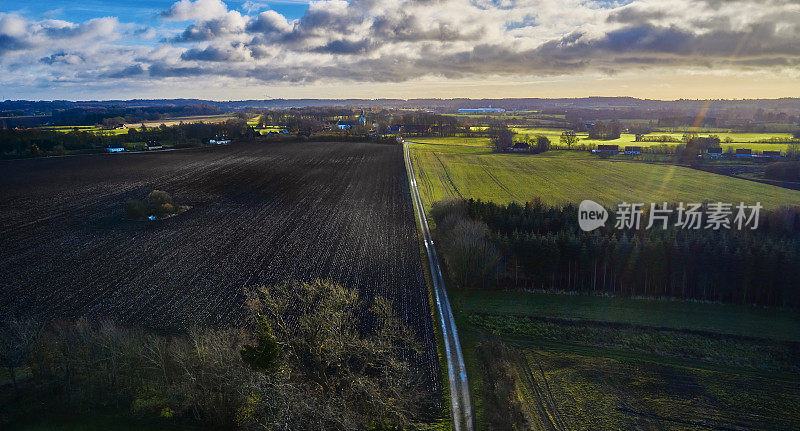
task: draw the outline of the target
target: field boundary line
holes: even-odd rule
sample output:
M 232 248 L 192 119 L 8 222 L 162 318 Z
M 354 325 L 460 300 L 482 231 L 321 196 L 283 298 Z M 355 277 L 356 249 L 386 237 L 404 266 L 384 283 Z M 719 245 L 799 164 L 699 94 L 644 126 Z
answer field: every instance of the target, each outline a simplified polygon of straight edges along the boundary
M 423 207 L 410 157 L 409 146 L 404 142 L 404 158 L 411 188 L 411 192 L 416 215 L 422 232 L 425 248 L 427 252 L 438 312 L 442 329 L 448 368 L 448 376 L 450 392 L 451 408 L 453 419 L 453 429 L 457 431 L 473 431 L 473 417 L 465 364 L 464 362 L 455 322 L 445 288 L 440 266 Z

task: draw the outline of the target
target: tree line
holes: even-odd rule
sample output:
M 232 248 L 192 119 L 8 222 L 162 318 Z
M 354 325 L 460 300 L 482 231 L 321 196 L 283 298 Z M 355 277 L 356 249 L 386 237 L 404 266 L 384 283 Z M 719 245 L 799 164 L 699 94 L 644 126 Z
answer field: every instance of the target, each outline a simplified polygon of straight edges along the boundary
M 26 117 L 0 119 L 0 129 L 7 128 L 40 126 L 44 124 L 54 124 L 66 126 L 77 126 L 91 124 L 105 124 L 151 122 L 176 117 L 223 114 L 218 107 L 206 104 L 193 104 L 191 105 L 169 106 L 153 106 L 133 107 L 113 106 L 71 107 L 73 108 L 47 110 L 48 115 L 24 116 Z
M 757 230 L 686 230 L 675 227 L 674 217 L 667 229 L 618 230 L 612 227 L 598 229 L 590 233 L 581 231 L 578 226 L 578 208 L 571 204 L 558 207 L 544 205 L 539 199 L 528 203 L 503 205 L 477 200 L 464 200 L 437 204 L 432 212 L 442 244 L 443 254 L 448 273 L 456 284 L 468 288 L 486 288 L 497 287 L 550 290 L 631 296 L 665 297 L 800 308 L 800 206 L 761 212 Z
M 77 151 L 99 151 L 108 146 L 130 143 L 140 143 L 152 141 L 179 146 L 198 146 L 217 136 L 226 136 L 230 139 L 242 139 L 255 137 L 256 133 L 243 119 L 232 119 L 218 123 L 185 123 L 169 126 L 131 128 L 126 133 L 110 135 L 77 129 L 67 132 L 34 128 L 28 129 L 0 129 L 0 155 L 7 157 L 26 157 L 44 155 L 57 155 Z
M 108 321 L 59 321 L 48 323 L 8 319 L 0 324 L 0 365 L 9 371 L 11 390 L 0 394 L 0 426 L 25 417 L 59 412 L 88 415 L 110 411 L 175 425 L 182 424 L 204 425 L 212 429 L 321 429 L 340 430 L 363 429 L 404 429 L 424 419 L 436 402 L 414 367 L 422 349 L 415 335 L 404 325 L 389 302 L 378 297 L 372 304 L 360 299 L 357 290 L 324 281 L 302 282 L 290 281 L 271 286 L 259 286 L 248 290 L 251 325 L 245 328 L 193 328 L 183 333 L 167 334 L 141 328 L 120 326 Z M 36 398 L 36 404 L 19 401 Z

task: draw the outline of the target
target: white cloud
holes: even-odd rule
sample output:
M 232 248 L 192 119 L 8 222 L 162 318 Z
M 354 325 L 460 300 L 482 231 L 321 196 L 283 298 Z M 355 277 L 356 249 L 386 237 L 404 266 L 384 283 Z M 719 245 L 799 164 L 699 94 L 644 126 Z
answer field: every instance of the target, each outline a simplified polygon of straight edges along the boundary
M 172 5 L 168 10 L 161 13 L 162 17 L 172 20 L 205 20 L 220 16 L 227 12 L 227 6 L 221 0 L 180 0 Z
M 241 8 L 249 14 L 267 9 L 270 7 L 267 3 L 258 1 L 252 1 L 248 0 L 243 3 Z
M 179 0 L 161 14 L 167 20 L 191 21 L 180 31 L 164 37 L 162 30 L 120 23 L 116 18 L 102 18 L 81 23 L 52 20 L 32 21 L 15 14 L 0 14 L 0 73 L 0 82 L 7 83 L 31 73 L 40 79 L 105 80 L 168 80 L 190 78 L 205 80 L 247 78 L 264 82 L 400 82 L 421 77 L 467 78 L 548 76 L 636 69 L 702 69 L 725 73 L 796 70 L 800 63 L 800 4 L 790 0 L 770 0 L 758 5 L 742 0 L 634 0 L 623 5 L 585 0 L 474 0 L 391 0 L 313 1 L 302 18 L 291 20 L 258 2 L 245 2 L 241 12 L 229 9 L 219 0 Z M 164 39 L 156 44 L 136 44 L 157 34 Z

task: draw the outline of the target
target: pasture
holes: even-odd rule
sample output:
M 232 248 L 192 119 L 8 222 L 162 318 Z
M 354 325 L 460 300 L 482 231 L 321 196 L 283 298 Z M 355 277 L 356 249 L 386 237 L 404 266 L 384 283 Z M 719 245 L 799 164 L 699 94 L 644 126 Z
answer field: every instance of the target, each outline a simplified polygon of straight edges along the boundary
M 447 145 L 439 137 L 435 144 L 411 144 L 412 158 L 423 200 L 427 209 L 435 201 L 453 198 L 472 198 L 503 203 L 528 201 L 535 196 L 540 196 L 546 204 L 578 203 L 584 199 L 590 199 L 607 206 L 613 206 L 621 202 L 694 202 L 711 201 L 734 202 L 759 200 L 767 209 L 800 203 L 800 192 L 778 187 L 672 165 L 649 164 L 629 161 L 603 160 L 584 152 L 564 151 L 551 151 L 541 154 L 493 154 L 487 147 Z
M 793 310 L 775 309 L 753 306 L 671 300 L 659 300 L 623 297 L 578 295 L 517 291 L 470 291 L 458 290 L 450 293 L 452 308 L 463 314 L 484 313 L 496 315 L 580 320 L 619 324 L 629 324 L 681 330 L 697 330 L 744 337 L 764 337 L 766 333 L 773 340 L 800 342 L 800 317 Z
M 759 152 L 766 150 L 774 150 L 786 151 L 788 143 L 778 143 L 760 142 L 771 138 L 788 139 L 793 138 L 791 133 L 755 133 L 721 132 L 719 133 L 698 133 L 699 136 L 704 137 L 713 134 L 718 136 L 722 141 L 720 145 L 725 152 L 729 147 L 733 150 L 741 148 L 748 149 Z M 676 146 L 681 142 L 635 142 L 635 134 L 623 133 L 619 139 L 611 140 L 588 139 L 588 133 L 576 133 L 579 139 L 578 144 L 597 145 L 619 145 L 621 149 L 625 146 L 638 146 L 645 147 L 661 145 Z M 553 144 L 559 145 L 559 139 L 563 129 L 551 129 L 516 126 L 511 129 L 516 133 L 522 135 L 542 135 L 548 137 Z M 679 140 L 683 139 L 684 133 L 674 132 L 654 132 L 643 136 L 647 138 L 666 136 Z M 731 139 L 730 143 L 724 141 Z
M 106 136 L 114 136 L 128 133 L 128 127 L 119 129 L 106 129 L 96 126 L 46 126 L 38 128 L 42 130 L 66 133 L 76 131 L 92 133 L 92 134 Z M 129 126 L 137 129 L 141 126 Z
M 147 129 L 157 128 L 162 124 L 169 126 L 173 126 L 182 123 L 197 123 L 201 122 L 208 123 L 220 123 L 237 117 L 228 114 L 216 115 L 192 116 L 166 118 L 161 120 L 140 122 L 136 123 L 127 123 L 121 128 L 108 129 L 98 126 L 44 126 L 38 127 L 38 129 L 66 133 L 71 132 L 75 130 L 105 136 L 114 136 L 128 133 L 128 129 L 135 129 L 140 130 L 143 124 Z
M 182 123 L 197 123 L 201 122 L 208 123 L 219 123 L 235 118 L 235 116 L 228 114 L 222 114 L 220 115 L 209 115 L 191 116 L 166 118 L 161 120 L 136 123 L 125 124 L 125 128 L 140 128 L 143 123 L 147 127 L 158 127 L 162 124 L 169 126 L 176 125 Z
M 509 369 L 514 382 L 511 398 L 519 400 L 521 411 L 533 429 L 587 429 L 610 430 L 643 427 L 658 429 L 794 429 L 799 425 L 797 413 L 800 409 L 800 382 L 797 378 L 797 330 L 800 322 L 794 313 L 724 305 L 520 292 L 473 292 L 451 291 L 450 296 L 459 325 L 474 396 L 478 426 L 490 427 L 491 411 L 497 407 L 488 394 L 494 382 L 487 380 L 485 370 L 497 367 L 498 363 L 489 363 L 483 350 L 488 339 L 508 348 L 508 356 L 496 358 Z
M 431 315 L 401 147 L 375 144 L 307 143 L 301 144 L 246 144 L 160 153 L 100 155 L 6 161 L 0 163 L 5 174 L 0 181 L 0 264 L 0 316 L 47 319 L 88 317 L 164 330 L 179 330 L 196 325 L 218 327 L 244 324 L 244 287 L 259 284 L 269 285 L 289 279 L 309 280 L 322 278 L 357 288 L 366 299 L 382 296 L 392 300 L 400 317 L 414 330 L 427 348 L 421 368 L 434 383 L 438 378 Z M 121 216 L 127 199 L 141 199 L 157 187 L 192 208 L 178 216 L 156 221 L 129 221 Z

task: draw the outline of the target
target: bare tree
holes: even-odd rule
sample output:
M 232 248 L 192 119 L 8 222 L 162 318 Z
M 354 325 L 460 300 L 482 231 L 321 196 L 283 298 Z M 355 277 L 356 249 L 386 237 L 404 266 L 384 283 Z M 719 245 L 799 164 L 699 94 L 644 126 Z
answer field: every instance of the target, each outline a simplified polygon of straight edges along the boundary
M 386 425 L 405 425 L 417 418 L 423 405 L 418 373 L 414 373 L 408 359 L 421 353 L 421 348 L 413 335 L 395 314 L 389 302 L 379 298 L 371 305 L 360 299 L 357 291 L 334 283 L 318 280 L 310 283 L 288 282 L 272 286 L 261 286 L 251 292 L 250 306 L 261 318 L 261 329 L 268 328 L 270 334 L 261 334 L 275 340 L 280 347 L 281 373 L 293 390 L 294 403 L 286 423 L 289 428 L 308 429 L 364 429 Z M 365 329 L 363 322 L 369 320 L 371 329 Z M 265 350 L 271 357 L 274 353 L 274 348 Z M 266 408 L 276 408 L 273 403 Z

